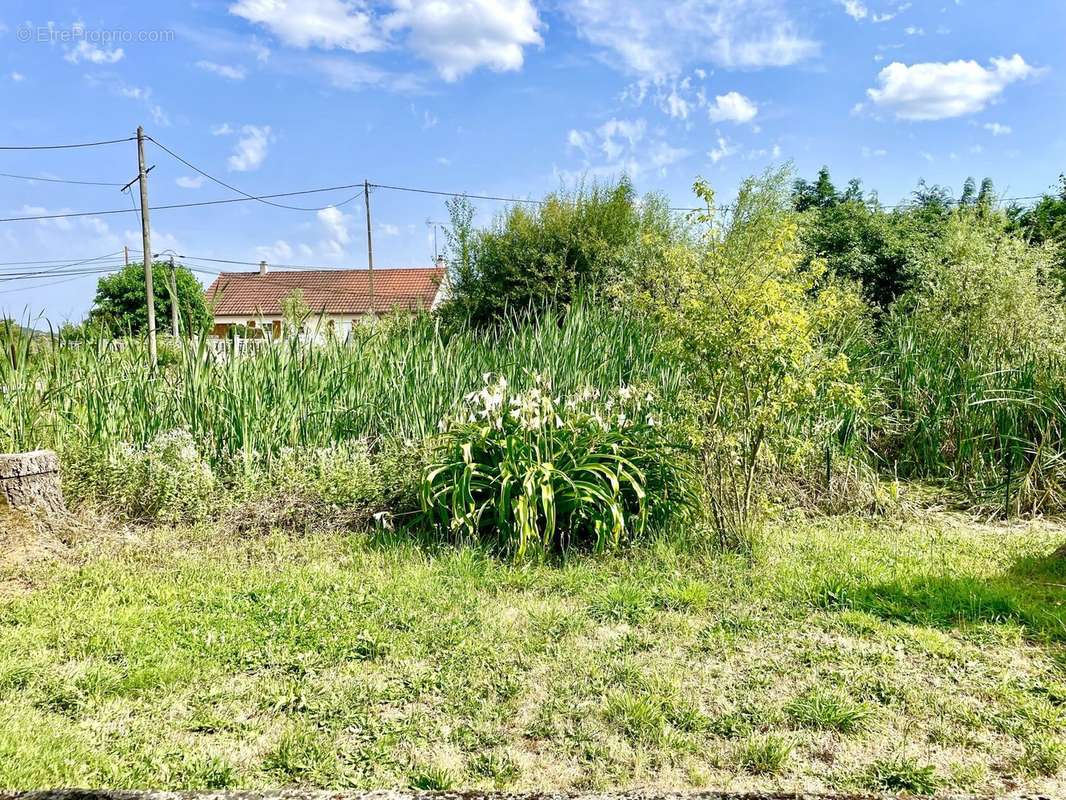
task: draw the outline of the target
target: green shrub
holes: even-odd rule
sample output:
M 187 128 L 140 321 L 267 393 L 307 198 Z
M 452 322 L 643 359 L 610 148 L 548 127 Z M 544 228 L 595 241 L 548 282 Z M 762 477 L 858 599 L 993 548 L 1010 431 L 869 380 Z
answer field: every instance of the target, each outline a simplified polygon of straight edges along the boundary
M 687 378 L 687 405 L 696 423 L 692 435 L 699 445 L 710 516 L 724 544 L 750 547 L 765 478 L 777 471 L 805 465 L 811 453 L 854 448 L 865 402 L 861 384 L 851 371 L 847 352 L 868 330 L 868 310 L 854 286 L 827 279 L 822 265 L 804 266 L 797 218 L 790 208 L 785 170 L 743 182 L 737 202 L 722 221 L 711 188 L 701 180 L 693 187 L 707 209 L 695 216 L 701 231 L 695 246 L 664 241 L 647 245 L 657 252 L 640 261 L 618 287 L 618 297 L 652 318 L 663 333 L 658 343 L 664 357 L 681 365 Z
M 375 464 L 365 441 L 359 440 L 323 448 L 285 448 L 271 466 L 269 479 L 277 491 L 289 493 L 329 505 L 348 506 L 358 504 L 372 505 L 380 499 L 382 488 Z
M 110 452 L 89 452 L 82 450 L 68 453 L 65 468 L 69 467 L 74 477 L 66 484 L 75 498 L 91 498 L 106 503 L 111 509 L 136 521 L 170 523 L 204 521 L 219 508 L 221 486 L 211 467 L 201 455 L 191 434 L 187 430 L 179 429 L 156 435 L 144 448 L 123 443 Z
M 449 322 L 479 326 L 502 322 L 515 313 L 536 312 L 552 305 L 565 307 L 577 297 L 605 288 L 624 268 L 636 243 L 652 230 L 660 234 L 678 229 L 663 200 L 651 196 L 639 204 L 631 183 L 625 178 L 613 184 L 580 186 L 576 191 L 552 193 L 537 205 L 515 204 L 495 218 L 489 227 L 476 231 L 472 225 L 474 210 L 464 197 L 448 202 L 452 222 L 448 232 L 448 248 L 452 263 L 450 297 L 441 312 Z
M 590 388 L 566 398 L 554 393 L 547 377 L 535 375 L 533 388 L 516 392 L 505 379 L 486 376 L 485 387 L 467 396 L 465 405 L 455 417 L 444 421 L 432 464 L 423 482 L 422 505 L 429 519 L 448 532 L 494 541 L 520 559 L 530 549 L 565 551 L 574 546 L 603 551 L 640 536 L 649 525 L 685 511 L 691 505 L 685 455 L 670 439 L 658 404 L 648 390 L 623 387 L 605 394 Z

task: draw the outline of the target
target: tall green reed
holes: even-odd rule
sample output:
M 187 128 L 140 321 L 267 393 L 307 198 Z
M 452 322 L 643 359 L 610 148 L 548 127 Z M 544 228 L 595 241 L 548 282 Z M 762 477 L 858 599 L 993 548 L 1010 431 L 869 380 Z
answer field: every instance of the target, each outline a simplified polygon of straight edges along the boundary
M 143 342 L 128 339 L 120 350 L 103 340 L 75 343 L 54 337 L 41 340 L 19 358 L 5 358 L 0 366 L 0 450 L 47 448 L 107 451 L 124 442 L 141 448 L 162 432 L 187 429 L 212 466 L 225 472 L 251 461 L 267 464 L 285 448 L 323 447 L 339 441 L 391 437 L 419 440 L 436 431 L 440 422 L 466 394 L 480 387 L 487 372 L 507 377 L 517 387 L 528 385 L 534 372 L 548 374 L 561 392 L 589 386 L 606 390 L 633 383 L 652 383 L 668 398 L 675 396 L 682 377 L 678 368 L 654 356 L 654 332 L 637 320 L 588 304 L 544 315 L 536 322 L 516 319 L 493 331 L 445 330 L 429 317 L 384 319 L 358 328 L 349 340 L 311 347 L 296 340 L 279 341 L 238 357 L 217 357 L 206 338 L 181 343 L 153 374 Z

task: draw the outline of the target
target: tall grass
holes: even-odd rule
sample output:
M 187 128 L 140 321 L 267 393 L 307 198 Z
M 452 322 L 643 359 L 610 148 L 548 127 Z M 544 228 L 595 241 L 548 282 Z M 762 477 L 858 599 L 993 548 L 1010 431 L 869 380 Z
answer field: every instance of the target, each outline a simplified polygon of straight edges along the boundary
M 679 369 L 655 357 L 654 332 L 635 319 L 589 305 L 543 316 L 538 323 L 516 320 L 491 332 L 445 331 L 428 317 L 387 319 L 359 328 L 349 340 L 313 347 L 294 341 L 281 341 L 240 357 L 216 358 L 204 338 L 178 345 L 155 373 L 151 372 L 144 342 L 130 341 L 124 349 L 114 351 L 104 340 L 77 344 L 53 337 L 30 344 L 18 341 L 0 362 L 0 450 L 17 451 L 49 446 L 60 451 L 95 449 L 104 452 L 125 443 L 141 448 L 166 431 L 188 429 L 207 461 L 224 472 L 248 460 L 269 464 L 283 449 L 324 447 L 350 439 L 392 437 L 419 440 L 433 432 L 466 394 L 482 386 L 486 372 L 504 376 L 517 388 L 531 384 L 533 372 L 549 374 L 558 391 L 575 391 L 586 386 L 607 390 L 631 383 L 653 383 L 667 400 L 675 395 L 682 380 Z
M 1066 362 L 1044 347 L 1027 348 L 1006 354 L 982 346 L 961 346 L 949 336 L 900 318 L 890 329 L 885 352 L 886 373 L 885 388 L 894 417 L 886 422 L 881 450 L 903 476 L 944 479 L 963 487 L 981 506 L 1008 515 L 1061 509 L 1066 503 Z

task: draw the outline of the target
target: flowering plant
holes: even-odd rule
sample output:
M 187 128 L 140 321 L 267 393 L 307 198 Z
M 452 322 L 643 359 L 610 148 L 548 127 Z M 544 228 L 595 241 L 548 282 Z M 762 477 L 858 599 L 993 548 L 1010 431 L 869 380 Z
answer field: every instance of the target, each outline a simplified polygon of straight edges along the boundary
M 688 485 L 677 446 L 671 444 L 653 392 L 626 385 L 605 393 L 589 387 L 568 397 L 553 393 L 549 378 L 533 374 L 531 388 L 517 392 L 504 378 L 486 375 L 483 388 L 468 395 L 457 413 L 441 422 L 441 434 L 422 486 L 422 508 L 433 522 L 454 534 L 494 538 L 519 558 L 531 547 L 564 550 L 576 545 L 603 551 L 638 535 L 671 508 L 673 512 L 689 507 Z

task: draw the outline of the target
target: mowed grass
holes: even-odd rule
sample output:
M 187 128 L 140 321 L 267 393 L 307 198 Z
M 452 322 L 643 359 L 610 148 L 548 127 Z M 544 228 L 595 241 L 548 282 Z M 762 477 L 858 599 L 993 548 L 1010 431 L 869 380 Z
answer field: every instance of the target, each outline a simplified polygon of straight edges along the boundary
M 511 565 L 470 548 L 434 548 L 349 534 L 234 540 L 211 529 L 143 532 L 119 543 L 97 534 L 37 564 L 7 567 L 0 609 L 0 787 L 20 788 L 62 785 L 181 788 L 278 786 L 565 789 L 669 788 L 882 790 L 912 792 L 1005 790 L 1021 786 L 1053 795 L 1066 791 L 1066 564 L 1050 556 L 1066 535 L 1055 525 L 979 526 L 944 516 L 920 523 L 842 518 L 775 522 L 750 560 L 664 541 L 607 558 L 573 558 L 564 563 Z

